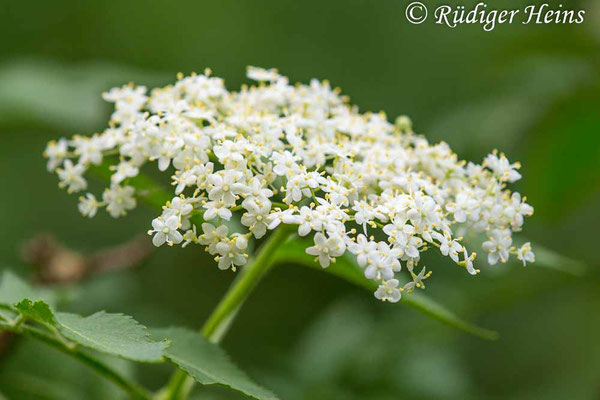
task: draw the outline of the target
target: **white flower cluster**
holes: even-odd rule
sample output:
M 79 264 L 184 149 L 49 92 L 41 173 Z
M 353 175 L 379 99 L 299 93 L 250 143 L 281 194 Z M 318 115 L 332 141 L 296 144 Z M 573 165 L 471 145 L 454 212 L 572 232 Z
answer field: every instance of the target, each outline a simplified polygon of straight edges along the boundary
M 383 301 L 398 302 L 402 291 L 423 287 L 422 281 L 431 274 L 417 269 L 421 253 L 432 246 L 474 275 L 479 271 L 472 265 L 476 254 L 468 252 L 459 235 L 483 233 L 489 238 L 482 244 L 490 264 L 507 261 L 511 253 L 524 263 L 535 260 L 529 244 L 517 249 L 512 244 L 512 232 L 521 230 L 525 218 L 534 211 L 518 193 L 512 193 L 505 186 L 519 179 L 519 164 L 511 164 L 505 156 L 493 151 L 480 165 L 459 160 L 446 143 L 431 144 L 423 137 L 412 132 L 409 118 L 400 117 L 391 125 L 383 113 L 361 113 L 326 82 L 312 81 L 307 85 L 292 85 L 275 70 L 248 67 L 248 77 L 259 82 L 257 86 L 243 86 L 239 92 L 228 92 L 222 79 L 210 76 L 210 71 L 187 77 L 179 76 L 176 84 L 148 92 L 145 87 L 129 85 L 104 93 L 104 99 L 116 105 L 108 128 L 102 134 L 50 142 L 45 152 L 49 170 L 57 172 L 61 186 L 72 192 L 84 191 L 88 185 L 83 175 L 91 165 L 98 165 L 110 155 L 115 159 L 110 185 L 98 201 L 90 192 L 81 197 L 80 210 L 85 216 L 94 216 L 100 206 L 117 218 L 136 206 L 134 188 L 127 184 L 145 164 L 156 160 L 159 171 L 171 170 L 174 198 L 164 206 L 163 214 L 152 221 L 153 244 L 204 244 L 223 270 L 246 264 L 249 238 L 259 239 L 282 223 L 297 225 L 298 236 L 314 236 L 314 245 L 306 249 L 324 268 L 348 251 L 354 254 L 366 277 L 380 284 L 374 295 Z M 232 232 L 222 223 L 237 216 L 247 232 Z M 413 278 L 402 287 L 397 277 L 402 268 Z M 189 222 L 192 215 L 200 215 L 205 222 L 198 227 Z

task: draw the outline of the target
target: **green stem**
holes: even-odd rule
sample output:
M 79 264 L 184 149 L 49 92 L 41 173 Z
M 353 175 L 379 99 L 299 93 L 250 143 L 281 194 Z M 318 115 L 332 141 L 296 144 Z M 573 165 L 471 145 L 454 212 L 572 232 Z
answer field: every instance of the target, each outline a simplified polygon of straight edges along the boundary
M 267 240 L 259 249 L 255 259 L 244 267 L 203 326 L 200 332 L 210 341 L 217 344 L 222 339 L 240 307 L 264 275 L 269 271 L 273 264 L 275 252 L 280 245 L 287 240 L 293 231 L 291 227 L 282 224 Z M 187 398 L 196 382 L 181 369 L 174 373 L 166 387 L 160 393 L 159 398 L 166 400 L 183 400 Z
M 272 265 L 273 256 L 276 250 L 290 235 L 292 231 L 288 226 L 282 225 L 271 236 L 260 248 L 253 262 L 246 266 L 239 275 L 203 326 L 201 331 L 204 336 L 211 341 L 216 342 L 216 334 L 229 315 L 235 311 L 235 309 L 241 305 Z
M 48 334 L 37 328 L 25 325 L 17 327 L 10 327 L 2 323 L 2 327 L 18 333 L 24 333 L 35 338 L 64 353 L 73 357 L 79 361 L 91 367 L 98 373 L 124 390 L 132 399 L 139 400 L 150 400 L 151 398 L 145 389 L 131 382 L 109 366 L 84 352 L 76 348 L 64 345 L 66 344 L 55 337 Z
M 263 277 L 273 264 L 273 256 L 277 247 L 291 235 L 293 227 L 282 225 L 276 229 L 259 250 L 255 259 L 243 268 L 209 318 L 205 323 L 201 331 L 204 336 L 213 343 L 218 343 L 226 332 L 240 307 L 259 281 Z M 140 174 L 129 182 L 136 190 L 141 199 L 151 205 L 162 207 L 173 195 L 159 186 L 143 174 Z M 154 398 L 164 400 L 178 400 L 187 398 L 194 384 L 194 380 L 183 371 L 179 370 L 173 374 L 167 385 L 158 392 Z M 111 174 L 108 168 L 96 168 L 92 170 L 100 177 L 109 180 Z M 195 214 L 192 218 L 192 222 L 198 226 L 203 222 L 201 216 Z M 273 205 L 286 209 L 288 205 L 280 202 Z

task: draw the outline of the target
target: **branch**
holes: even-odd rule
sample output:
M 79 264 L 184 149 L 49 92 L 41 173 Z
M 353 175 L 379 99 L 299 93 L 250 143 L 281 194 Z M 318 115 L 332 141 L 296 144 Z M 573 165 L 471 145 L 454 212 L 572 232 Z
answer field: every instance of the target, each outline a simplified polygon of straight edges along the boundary
M 152 253 L 153 249 L 146 235 L 139 235 L 130 240 L 118 245 L 102 249 L 90 254 L 84 254 L 69 248 L 55 239 L 54 235 L 41 233 L 37 235 L 25 243 L 21 249 L 21 257 L 25 262 L 34 266 L 37 272 L 39 284 L 76 283 L 95 275 L 111 271 L 134 267 L 138 265 Z

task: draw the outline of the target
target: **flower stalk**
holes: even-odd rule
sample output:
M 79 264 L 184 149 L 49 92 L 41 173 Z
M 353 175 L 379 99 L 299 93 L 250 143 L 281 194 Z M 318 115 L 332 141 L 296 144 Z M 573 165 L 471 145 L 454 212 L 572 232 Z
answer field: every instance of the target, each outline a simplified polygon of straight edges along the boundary
M 274 264 L 274 255 L 277 248 L 285 242 L 293 233 L 295 229 L 282 225 L 267 239 L 259 249 L 254 260 L 244 267 L 202 327 L 201 332 L 206 339 L 214 343 L 219 343 L 229 328 L 237 312 L 253 290 Z M 182 400 L 187 398 L 196 382 L 182 370 L 178 370 L 173 375 L 166 387 L 159 392 L 158 399 L 165 400 Z

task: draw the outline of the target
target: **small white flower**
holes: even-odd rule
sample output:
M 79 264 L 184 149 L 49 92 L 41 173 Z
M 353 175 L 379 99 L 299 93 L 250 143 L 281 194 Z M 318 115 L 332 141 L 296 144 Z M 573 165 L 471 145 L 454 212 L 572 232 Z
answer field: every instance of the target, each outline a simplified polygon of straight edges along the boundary
M 187 186 L 192 186 L 198 182 L 199 177 L 197 168 L 193 168 L 191 169 L 187 169 L 182 172 L 178 170 L 173 177 L 173 183 L 176 187 L 175 194 L 179 195 L 184 191 Z
M 354 218 L 357 224 L 362 225 L 365 236 L 367 233 L 367 224 L 375 218 L 376 212 L 373 206 L 368 203 L 364 201 L 357 201 L 352 208 L 355 212 Z
M 432 237 L 439 241 L 440 245 L 440 252 L 445 256 L 449 256 L 454 262 L 458 263 L 458 253 L 463 250 L 463 246 L 455 239 L 453 239 L 448 231 L 445 231 L 443 235 L 438 232 L 433 232 Z
M 305 197 L 310 197 L 311 195 L 310 188 L 306 187 L 306 183 L 300 174 L 289 177 L 285 191 L 286 195 L 283 200 L 286 204 L 297 203 L 301 201 Z
M 185 247 L 191 243 L 198 243 L 198 237 L 196 231 L 196 226 L 192 224 L 192 229 L 187 230 L 183 235 L 183 240 L 182 247 Z
M 531 245 L 529 242 L 527 242 L 517 250 L 517 257 L 523 264 L 524 267 L 528 263 L 536 262 L 535 261 L 535 255 L 532 250 Z
M 406 244 L 399 246 L 401 253 L 407 257 L 415 259 L 419 257 L 419 250 L 423 244 L 423 240 L 416 236 L 410 236 Z
M 62 138 L 57 141 L 50 141 L 47 146 L 44 152 L 44 157 L 48 158 L 47 165 L 47 170 L 51 172 L 55 170 L 63 161 L 67 157 L 68 151 L 68 140 Z
M 134 195 L 135 189 L 129 185 L 124 187 L 114 183 L 110 188 L 105 190 L 103 194 L 103 202 L 107 204 L 107 210 L 112 217 L 116 218 L 125 215 L 128 210 L 135 208 L 136 202 Z
M 276 69 L 265 69 L 257 67 L 249 66 L 247 68 L 247 78 L 257 81 L 268 81 L 266 82 L 276 81 L 280 77 Z
M 266 181 L 263 182 L 264 178 L 258 177 L 253 177 L 248 183 L 245 194 L 245 198 L 241 205 L 247 210 L 250 211 L 253 209 L 258 209 L 265 207 L 271 208 L 271 201 L 269 200 L 273 195 L 273 191 L 265 187 L 264 184 Z
M 378 281 L 391 279 L 394 275 L 394 271 L 392 270 L 391 266 L 387 264 L 385 259 L 380 257 L 375 257 L 370 260 L 369 265 L 365 269 L 364 273 L 365 277 L 369 279 Z
M 365 235 L 359 234 L 356 239 L 356 242 L 352 242 L 348 244 L 348 250 L 352 253 L 356 255 L 358 264 L 362 267 L 366 266 L 369 260 L 369 254 L 373 254 L 377 249 L 377 243 L 373 241 L 368 240 Z
M 171 163 L 171 159 L 175 157 L 178 154 L 179 150 L 183 145 L 183 140 L 179 139 L 175 140 L 165 140 L 157 147 L 151 150 L 152 155 L 151 159 L 158 159 L 158 167 L 160 171 L 166 171 Z
M 479 207 L 477 199 L 473 197 L 470 193 L 464 191 L 457 194 L 455 201 L 456 202 L 450 203 L 445 207 L 448 211 L 454 214 L 454 218 L 457 222 L 462 223 L 466 221 L 468 217 L 476 215 Z
M 74 147 L 74 153 L 80 157 L 78 162 L 86 164 L 89 163 L 96 165 L 101 164 L 103 159 L 104 141 L 104 137 L 96 135 L 90 138 L 79 136 L 75 136 L 72 142 L 72 146 Z
M 476 255 L 477 254 L 473 253 L 469 256 L 467 249 L 463 246 L 463 254 L 465 265 L 465 267 L 470 275 L 475 275 L 480 272 L 480 271 L 474 268 L 473 263 L 474 260 Z
M 166 219 L 160 217 L 153 220 L 152 225 L 153 229 L 148 232 L 150 235 L 154 234 L 152 241 L 157 248 L 166 242 L 170 245 L 182 243 L 183 237 L 177 229 L 179 228 L 179 218 L 176 216 L 171 216 Z
M 419 226 L 422 222 L 426 223 L 433 222 L 435 223 L 437 218 L 435 211 L 436 205 L 435 201 L 431 197 L 417 193 L 413 197 L 413 201 L 411 207 L 408 211 L 406 215 L 408 219 L 409 219 L 413 226 Z
M 227 221 L 229 221 L 232 215 L 231 211 L 223 201 L 211 201 L 203 203 L 203 206 L 206 210 L 203 216 L 205 220 L 208 221 L 218 217 Z
M 384 226 L 383 230 L 392 240 L 393 238 L 392 242 L 402 246 L 407 244 L 408 240 L 415 232 L 414 226 L 407 224 L 407 220 L 404 218 L 397 217 L 392 220 L 392 223 Z
M 129 178 L 137 176 L 139 172 L 139 167 L 134 166 L 132 162 L 126 162 L 124 161 L 119 163 L 114 174 L 111 177 L 111 181 L 115 183 L 120 183 L 127 178 Z
M 514 182 L 521 178 L 521 174 L 517 171 L 520 167 L 520 163 L 515 163 L 511 164 L 504 154 L 502 152 L 499 157 L 497 154 L 493 153 L 488 155 L 484 160 L 484 165 L 493 171 L 497 175 L 499 179 L 503 181 Z
M 221 202 L 226 206 L 231 206 L 235 205 L 237 195 L 244 193 L 247 189 L 245 185 L 240 182 L 242 176 L 238 171 L 230 170 L 226 170 L 223 174 L 217 173 L 212 174 L 208 177 L 208 181 L 210 188 L 208 192 L 208 196 L 210 200 Z
M 500 260 L 503 264 L 508 260 L 509 256 L 509 251 L 512 244 L 512 239 L 508 231 L 504 230 L 495 230 L 490 233 L 489 240 L 483 243 L 483 249 L 488 252 L 488 261 L 490 265 L 494 265 Z
M 318 212 L 308 207 L 304 206 L 299 210 L 299 215 L 290 216 L 283 222 L 289 223 L 298 224 L 298 236 L 305 236 L 309 234 L 313 230 L 317 231 L 322 229 L 322 221 Z
M 511 196 L 510 200 L 510 204 L 503 210 L 503 215 L 507 217 L 510 221 L 511 226 L 514 231 L 519 231 L 522 226 L 524 222 L 524 217 L 532 216 L 533 212 L 533 208 L 523 200 L 518 192 L 514 192 Z
M 345 252 L 346 247 L 342 238 L 335 236 L 331 236 L 328 238 L 319 232 L 314 235 L 314 241 L 315 245 L 306 249 L 306 253 L 310 255 L 317 256 L 319 262 L 323 268 L 328 267 L 331 261 L 340 256 Z
M 405 284 L 403 288 L 406 291 L 410 293 L 411 292 L 416 288 L 423 287 L 422 281 L 428 278 L 431 273 L 426 273 L 426 268 L 424 267 L 418 275 L 412 274 L 413 278 L 413 280 Z
M 286 176 L 290 174 L 290 173 L 299 172 L 300 168 L 296 161 L 300 159 L 295 156 L 290 152 L 286 150 L 282 153 L 274 152 L 271 156 L 275 166 L 274 165 L 273 171 L 278 175 L 282 176 Z
M 243 214 L 241 219 L 241 223 L 249 228 L 253 235 L 258 239 L 262 238 L 265 234 L 267 230 L 269 221 L 269 216 L 271 209 L 269 204 L 257 209 L 253 209 Z
M 87 182 L 82 176 L 86 169 L 83 164 L 79 164 L 73 165 L 72 161 L 68 159 L 64 161 L 62 168 L 58 168 L 57 171 L 58 176 L 61 182 L 58 184 L 62 187 L 66 187 L 69 193 L 78 192 L 87 188 Z
M 269 217 L 269 221 L 268 230 L 272 230 L 278 227 L 282 222 L 287 223 L 295 223 L 290 221 L 290 217 L 294 215 L 294 210 L 290 209 L 282 210 L 277 209 L 271 213 Z
M 210 254 L 214 254 L 216 252 L 215 248 L 217 243 L 218 243 L 227 237 L 228 231 L 228 227 L 225 225 L 221 225 L 217 227 L 209 223 L 203 223 L 201 227 L 203 232 L 198 238 L 200 244 L 208 246 Z
M 399 281 L 395 279 L 390 279 L 379 285 L 377 289 L 374 294 L 376 298 L 382 301 L 388 301 L 392 303 L 398 302 L 401 298 L 401 292 L 398 288 L 399 284 Z
M 116 103 L 121 103 L 122 107 L 127 104 L 135 108 L 141 108 L 146 100 L 145 94 L 147 89 L 143 86 L 134 87 L 134 86 L 129 84 L 119 88 L 115 87 L 108 92 L 103 93 L 102 97 L 106 101 Z
M 79 203 L 78 208 L 82 215 L 91 218 L 95 216 L 98 208 L 101 203 L 98 202 L 93 194 L 87 193 L 85 197 L 79 197 L 80 202 Z
M 177 216 L 182 217 L 189 215 L 193 210 L 193 205 L 181 195 L 173 198 L 164 208 L 164 214 L 172 214 Z
M 224 270 L 231 268 L 235 270 L 236 265 L 237 266 L 245 265 L 247 261 L 247 255 L 243 252 L 247 247 L 247 240 L 243 237 L 238 235 L 233 237 L 232 239 L 226 239 L 216 244 L 216 251 L 218 254 L 218 265 L 219 269 Z

